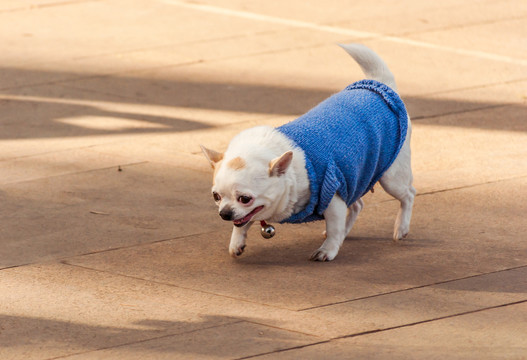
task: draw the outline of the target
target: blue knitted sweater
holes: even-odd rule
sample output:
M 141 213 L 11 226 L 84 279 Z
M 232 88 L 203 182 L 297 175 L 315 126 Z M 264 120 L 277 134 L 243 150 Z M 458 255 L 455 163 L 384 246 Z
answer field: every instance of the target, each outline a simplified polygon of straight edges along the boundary
M 348 207 L 370 190 L 395 160 L 404 142 L 407 133 L 408 117 L 404 104 L 398 95 L 386 85 L 373 80 L 363 80 L 350 85 L 340 92 L 330 97 L 296 120 L 276 128 L 304 151 L 311 195 L 309 202 L 303 210 L 282 221 L 290 223 L 299 223 L 324 219 L 323 214 L 336 192 L 345 201 Z

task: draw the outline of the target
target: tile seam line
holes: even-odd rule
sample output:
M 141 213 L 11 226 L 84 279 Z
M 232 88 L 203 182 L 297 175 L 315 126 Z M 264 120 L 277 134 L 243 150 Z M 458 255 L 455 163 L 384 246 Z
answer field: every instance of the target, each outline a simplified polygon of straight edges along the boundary
M 327 340 L 314 343 L 306 344 L 279 350 L 247 356 L 239 358 L 235 360 L 242 360 L 261 357 L 262 356 L 284 352 L 291 351 L 322 344 L 330 343 L 337 340 L 348 339 L 361 336 L 379 333 L 424 324 L 443 320 L 456 317 L 468 315 L 485 311 L 491 310 L 527 303 L 527 300 L 521 300 L 513 302 L 507 303 L 464 312 L 449 315 L 420 321 L 391 327 L 373 330 L 352 334 L 335 337 Z
M 431 34 L 444 31 L 453 30 L 460 30 L 491 25 L 497 25 L 508 22 L 512 21 L 516 21 L 525 20 L 527 17 L 525 14 L 520 16 L 513 16 L 490 20 L 484 21 L 480 21 L 471 23 L 461 24 L 450 26 L 446 26 L 428 29 L 421 31 L 412 31 L 401 33 L 395 35 L 402 36 L 408 36 L 426 34 Z
M 490 20 L 483 20 L 461 24 L 434 27 L 427 29 L 410 31 L 398 33 L 394 32 L 386 34 L 386 35 L 399 37 L 426 34 L 443 31 L 464 29 L 474 27 L 497 24 L 504 22 L 511 21 L 524 20 L 527 16 L 525 15 L 521 15 L 519 16 L 513 16 Z M 345 21 L 337 21 L 339 22 L 332 23 L 331 26 L 340 26 L 349 23 Z M 451 6 L 450 8 L 455 11 Z
M 179 240 L 194 236 L 215 233 L 211 231 L 212 232 L 199 233 L 180 236 L 157 240 L 151 242 L 117 247 L 103 250 L 93 251 L 88 252 L 80 254 L 67 256 L 40 262 L 31 262 L 9 266 L 4 267 L 0 267 L 0 271 L 28 266 L 41 265 L 39 264 L 58 263 L 56 262 L 66 265 L 75 266 L 92 270 L 97 271 L 101 271 L 99 270 L 70 263 L 68 261 L 76 258 L 104 253 L 126 249 L 128 249 L 140 246 L 145 246 L 164 242 L 166 241 Z
M 312 343 L 309 343 L 292 347 L 277 350 L 258 354 L 246 356 L 245 357 L 235 358 L 232 360 L 242 360 L 260 357 L 260 356 L 264 356 L 284 352 L 290 351 L 297 350 L 308 347 L 320 345 L 329 343 L 335 339 L 327 339 L 329 340 L 324 340 Z
M 57 154 L 64 152 L 69 152 L 77 150 L 88 150 L 92 151 L 94 147 L 110 145 L 114 144 L 113 140 L 112 142 L 96 144 L 78 147 L 72 147 L 56 150 L 45 151 L 40 153 L 24 155 L 12 157 L 10 158 L 0 159 L 0 163 L 5 162 L 14 161 L 36 157 L 39 157 L 44 155 Z M 1 100 L 1 94 L 0 97 Z
M 439 95 L 455 93 L 455 92 L 477 90 L 490 88 L 498 86 L 508 85 L 527 81 L 527 77 L 522 77 L 506 80 L 493 82 L 489 83 L 472 85 L 472 86 L 461 87 L 453 89 L 449 89 L 441 90 L 430 92 L 425 93 L 425 92 L 414 95 L 410 97 L 421 97 L 425 98 Z M 400 96 L 405 97 L 405 94 Z
M 406 288 L 378 294 L 371 295 L 353 299 L 336 302 L 297 310 L 298 312 L 302 312 L 324 308 L 348 303 L 389 295 L 431 287 L 450 283 L 458 281 L 466 280 L 480 277 L 490 275 L 496 274 L 508 271 L 519 270 L 517 269 L 527 268 L 527 265 L 522 265 L 518 266 L 484 273 L 476 274 L 458 278 L 441 281 L 429 284 L 426 284 L 413 287 Z
M 61 85 L 81 81 L 105 78 L 113 76 L 118 76 L 126 74 L 133 74 L 142 73 L 150 71 L 175 68 L 188 66 L 192 66 L 200 64 L 227 61 L 239 58 L 247 58 L 265 55 L 281 53 L 305 49 L 322 46 L 327 44 L 308 44 L 310 45 L 291 47 L 285 47 L 274 49 L 269 49 L 261 51 L 257 51 L 239 55 L 230 55 L 208 59 L 200 59 L 190 60 L 169 64 L 165 64 L 141 68 L 116 71 L 104 72 L 97 74 L 73 76 L 72 77 L 40 82 L 17 85 L 9 86 L 2 88 L 0 86 L 0 91 L 10 91 L 33 87 L 39 87 L 53 85 Z
M 210 174 L 210 170 L 191 166 L 192 165 L 179 164 L 168 161 L 160 160 L 148 160 L 144 163 L 154 164 L 173 167 L 179 169 L 184 169 L 205 174 Z M 188 153 L 182 150 L 174 151 L 176 156 L 189 155 L 195 156 L 197 155 L 201 155 L 201 151 L 197 151 L 192 153 Z M 93 151 L 94 151 L 100 154 L 111 156 L 116 155 L 112 152 L 107 150 L 100 150 L 95 148 L 100 146 L 95 144 Z M 104 146 L 109 145 L 116 145 L 128 142 L 124 140 L 117 140 L 110 143 L 104 144 Z M 214 127 L 210 129 L 220 129 L 223 127 Z M 119 166 L 128 166 L 131 164 L 121 164 Z M 177 194 L 184 191 L 175 191 Z M 134 163 L 130 165 L 135 165 Z
M 422 93 L 418 95 L 401 94 L 402 99 L 409 98 L 426 99 L 432 97 L 436 97 L 437 95 L 452 94 L 468 91 L 492 88 L 494 87 L 519 83 L 527 81 L 527 78 L 520 78 L 514 79 L 490 83 L 452 89 L 443 90 L 429 93 Z M 57 84 L 66 89 L 71 89 L 83 92 L 99 94 L 110 96 L 119 97 L 123 99 L 137 101 L 138 98 L 131 96 L 124 96 L 110 92 L 106 92 L 96 89 L 86 88 L 78 85 L 68 84 L 69 81 L 62 84 Z M 475 109 L 459 110 L 461 111 L 435 115 L 422 115 L 411 119 L 419 120 L 459 113 L 467 111 L 474 111 L 487 109 L 489 107 L 499 107 L 504 106 L 517 105 L 519 102 L 507 102 L 503 103 L 498 103 Z M 327 44 L 318 43 L 308 46 L 291 48 L 277 49 L 273 52 L 285 52 L 298 49 L 314 48 L 327 46 Z M 0 99 L 14 97 L 0 94 Z M 247 54 L 246 57 L 257 56 L 261 54 Z M 335 91 L 339 91 L 339 89 L 324 89 L 322 90 Z M 111 76 L 114 74 L 109 74 L 107 75 L 102 75 L 101 77 Z M 215 61 L 216 59 L 204 61 L 204 62 Z M 219 61 L 224 60 L 219 58 L 217 60 Z M 302 114 L 298 114 L 295 116 L 299 116 Z M 174 66 L 178 66 L 176 63 Z
M 239 55 L 233 55 L 209 59 L 202 59 L 183 61 L 179 63 L 159 65 L 144 68 L 109 72 L 105 73 L 88 75 L 47 81 L 19 85 L 9 86 L 4 88 L 0 88 L 0 91 L 9 91 L 22 89 L 32 87 L 39 87 L 53 85 L 67 86 L 66 84 L 81 81 L 105 78 L 113 76 L 117 76 L 125 74 L 132 74 L 155 70 L 166 69 L 196 65 L 204 63 L 211 63 L 231 60 L 235 58 L 248 58 L 257 56 L 288 52 L 290 51 L 308 49 L 326 46 L 328 43 L 315 43 L 303 46 L 299 46 L 266 50 Z M 473 89 L 482 88 L 506 84 L 513 82 L 520 82 L 527 79 L 519 79 L 507 80 L 502 82 L 489 84 L 484 84 L 467 88 L 445 90 L 423 95 L 432 95 L 448 93 Z M 79 90 L 91 90 L 71 85 L 69 85 Z M 98 92 L 96 89 L 92 92 Z M 130 96 L 126 98 L 132 99 Z
M 228 322 L 198 329 L 162 335 L 163 336 L 149 338 L 115 345 L 85 351 L 81 352 L 62 355 L 57 357 L 47 358 L 46 360 L 64 359 L 69 357 L 81 355 L 101 351 L 123 347 L 131 345 L 144 343 L 146 342 L 158 340 L 166 338 L 180 336 L 190 334 L 197 332 L 216 328 L 229 325 L 232 325 L 244 322 L 244 320 L 238 320 L 236 321 Z
M 456 317 L 463 316 L 486 311 L 491 310 L 527 303 L 527 299 L 523 299 L 525 300 L 520 300 L 482 308 L 468 311 L 443 316 L 431 319 L 419 321 L 411 323 L 380 329 L 353 334 L 345 335 L 333 338 L 330 340 L 336 340 L 350 338 L 381 332 L 394 330 L 428 323 L 452 318 Z
M 512 177 L 492 180 L 485 182 L 456 187 L 444 189 L 434 190 L 426 192 L 421 193 L 417 192 L 416 197 L 419 196 L 436 195 L 435 194 L 444 192 L 462 190 L 470 188 L 488 185 L 504 182 L 512 181 L 527 178 L 527 175 L 519 175 Z M 383 202 L 394 201 L 392 199 L 383 201 Z
M 76 255 L 59 258 L 55 260 L 66 265 L 76 266 L 83 267 L 69 262 L 71 260 L 73 261 L 74 259 L 86 256 L 108 253 L 109 252 L 117 251 L 152 245 L 170 241 L 183 240 L 191 237 L 203 235 L 207 235 L 215 233 L 217 231 L 211 231 L 207 232 L 202 232 L 179 236 L 161 239 L 148 242 L 135 244 L 124 246 L 117 247 L 109 249 L 88 252 Z M 93 268 L 85 267 L 84 268 L 100 271 Z
M 518 65 L 527 66 L 527 59 L 521 59 L 482 51 L 461 49 L 431 43 L 417 40 L 408 39 L 400 37 L 380 34 L 327 25 L 323 25 L 301 20 L 290 19 L 255 13 L 247 11 L 236 10 L 210 5 L 193 3 L 177 0 L 163 0 L 164 3 L 176 6 L 193 9 L 199 11 L 219 14 L 222 15 L 278 24 L 292 27 L 303 28 L 319 31 L 339 34 L 358 38 L 357 40 L 364 40 L 368 39 L 392 42 L 418 47 L 425 48 L 462 55 L 514 64 Z
M 417 192 L 415 196 L 417 197 L 424 196 L 433 195 L 446 192 L 462 190 L 468 189 L 476 187 L 494 184 L 504 182 L 512 181 L 527 178 L 527 175 L 520 175 L 512 177 L 492 180 L 486 182 L 470 184 L 462 186 L 455 187 L 435 190 L 424 192 Z M 373 202 L 372 205 L 382 204 L 385 203 L 398 201 L 395 199 L 386 199 L 377 202 Z
M 283 331 L 295 333 L 315 338 L 323 338 L 323 336 L 313 334 L 296 330 L 291 329 L 274 325 L 271 325 L 264 322 L 255 321 L 251 320 L 244 320 L 245 322 L 266 327 Z
M 178 47 L 191 45 L 198 44 L 204 44 L 236 39 L 241 39 L 249 37 L 255 35 L 257 36 L 279 32 L 279 30 L 263 30 L 261 31 L 254 31 L 251 33 L 240 33 L 236 34 L 217 37 L 193 40 L 194 41 L 186 41 L 173 43 L 161 44 L 153 46 L 141 48 L 133 48 L 115 52 L 101 53 L 92 55 L 88 55 L 73 57 L 72 60 L 76 60 L 93 59 L 101 57 L 105 57 L 140 52 L 173 47 Z
M 145 282 L 155 284 L 176 288 L 182 289 L 186 290 L 223 298 L 264 307 L 286 311 L 297 312 L 295 309 L 280 307 L 264 303 L 255 302 L 249 300 L 226 295 L 202 290 L 198 289 L 161 281 L 153 279 L 144 278 L 106 270 L 103 270 L 69 262 L 66 260 L 61 260 L 60 263 L 68 266 L 75 267 L 95 272 L 112 275 L 113 276 L 122 277 Z
M 205 62 L 199 59 L 197 60 L 183 61 L 183 62 L 167 65 L 161 65 L 137 69 L 126 70 L 105 72 L 99 74 L 83 75 L 68 77 L 61 79 L 17 85 L 0 88 L 0 91 L 9 91 L 22 89 L 26 88 L 47 86 L 52 85 L 59 85 L 81 81 L 105 78 L 112 76 L 118 76 L 124 74 L 132 74 L 140 72 L 148 71 L 167 68 L 185 66 L 193 65 Z
M 447 117 L 449 116 L 462 114 L 481 111 L 487 110 L 491 110 L 499 108 L 517 105 L 517 103 L 512 102 L 508 103 L 501 103 L 490 105 L 484 105 L 479 107 L 468 109 L 459 110 L 455 111 L 443 112 L 436 114 L 416 116 L 411 118 L 412 121 L 420 121 L 442 117 Z
M 28 11 L 32 11 L 55 7 L 75 5 L 84 3 L 95 2 L 99 2 L 103 0 L 71 0 L 69 1 L 59 1 L 50 3 L 38 4 L 34 4 L 23 7 L 19 7 L 15 8 L 0 10 L 0 15 L 10 13 Z
M 141 161 L 137 162 L 118 164 L 114 165 L 100 168 L 84 170 L 80 171 L 67 172 L 59 174 L 47 176 L 37 177 L 30 179 L 18 181 L 12 181 L 4 183 L 0 183 L 0 188 L 4 186 L 16 184 L 21 184 L 29 182 L 36 181 L 44 179 L 51 179 L 58 178 L 64 176 L 69 176 L 74 175 L 85 174 L 104 170 L 108 170 L 116 168 L 119 166 L 134 166 L 148 163 L 150 161 Z

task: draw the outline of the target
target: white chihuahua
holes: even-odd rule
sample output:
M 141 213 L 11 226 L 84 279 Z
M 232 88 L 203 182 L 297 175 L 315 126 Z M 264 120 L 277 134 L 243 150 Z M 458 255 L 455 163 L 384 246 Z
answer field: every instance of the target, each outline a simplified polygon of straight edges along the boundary
M 224 154 L 200 146 L 214 170 L 212 193 L 222 219 L 234 222 L 229 251 L 232 256 L 240 256 L 245 248 L 248 229 L 254 221 L 286 222 L 297 223 L 323 219 L 326 223 L 326 241 L 310 256 L 313 261 L 329 261 L 334 259 L 363 206 L 362 197 L 379 181 L 386 192 L 401 201 L 395 224 L 393 238 L 396 242 L 408 234 L 416 190 L 412 185 L 410 140 L 411 124 L 403 103 L 397 94 L 394 77 L 382 59 L 367 47 L 358 44 L 340 45 L 358 62 L 368 79 L 350 85 L 343 91 L 332 96 L 296 120 L 277 128 L 262 126 L 243 131 L 231 141 Z

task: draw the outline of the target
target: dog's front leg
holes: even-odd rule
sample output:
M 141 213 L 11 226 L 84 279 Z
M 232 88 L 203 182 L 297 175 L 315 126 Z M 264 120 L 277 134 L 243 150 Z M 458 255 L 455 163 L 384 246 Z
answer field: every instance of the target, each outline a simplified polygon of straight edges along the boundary
M 347 206 L 345 202 L 336 194 L 332 199 L 328 207 L 324 212 L 324 216 L 326 224 L 326 239 L 320 248 L 313 253 L 310 259 L 317 261 L 330 261 L 335 258 L 346 236 L 346 228 Z
M 252 221 L 241 227 L 233 226 L 233 229 L 230 242 L 229 248 L 229 252 L 232 257 L 238 256 L 242 254 L 246 246 L 245 241 L 246 243 L 247 234 L 248 230 L 253 223 Z

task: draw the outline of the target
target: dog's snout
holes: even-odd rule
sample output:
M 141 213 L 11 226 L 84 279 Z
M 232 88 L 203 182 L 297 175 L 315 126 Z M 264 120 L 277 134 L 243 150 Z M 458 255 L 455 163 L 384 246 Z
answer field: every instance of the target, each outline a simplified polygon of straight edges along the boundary
M 223 220 L 230 221 L 233 219 L 234 212 L 233 212 L 232 208 L 228 207 L 226 207 L 222 209 L 219 214 Z

